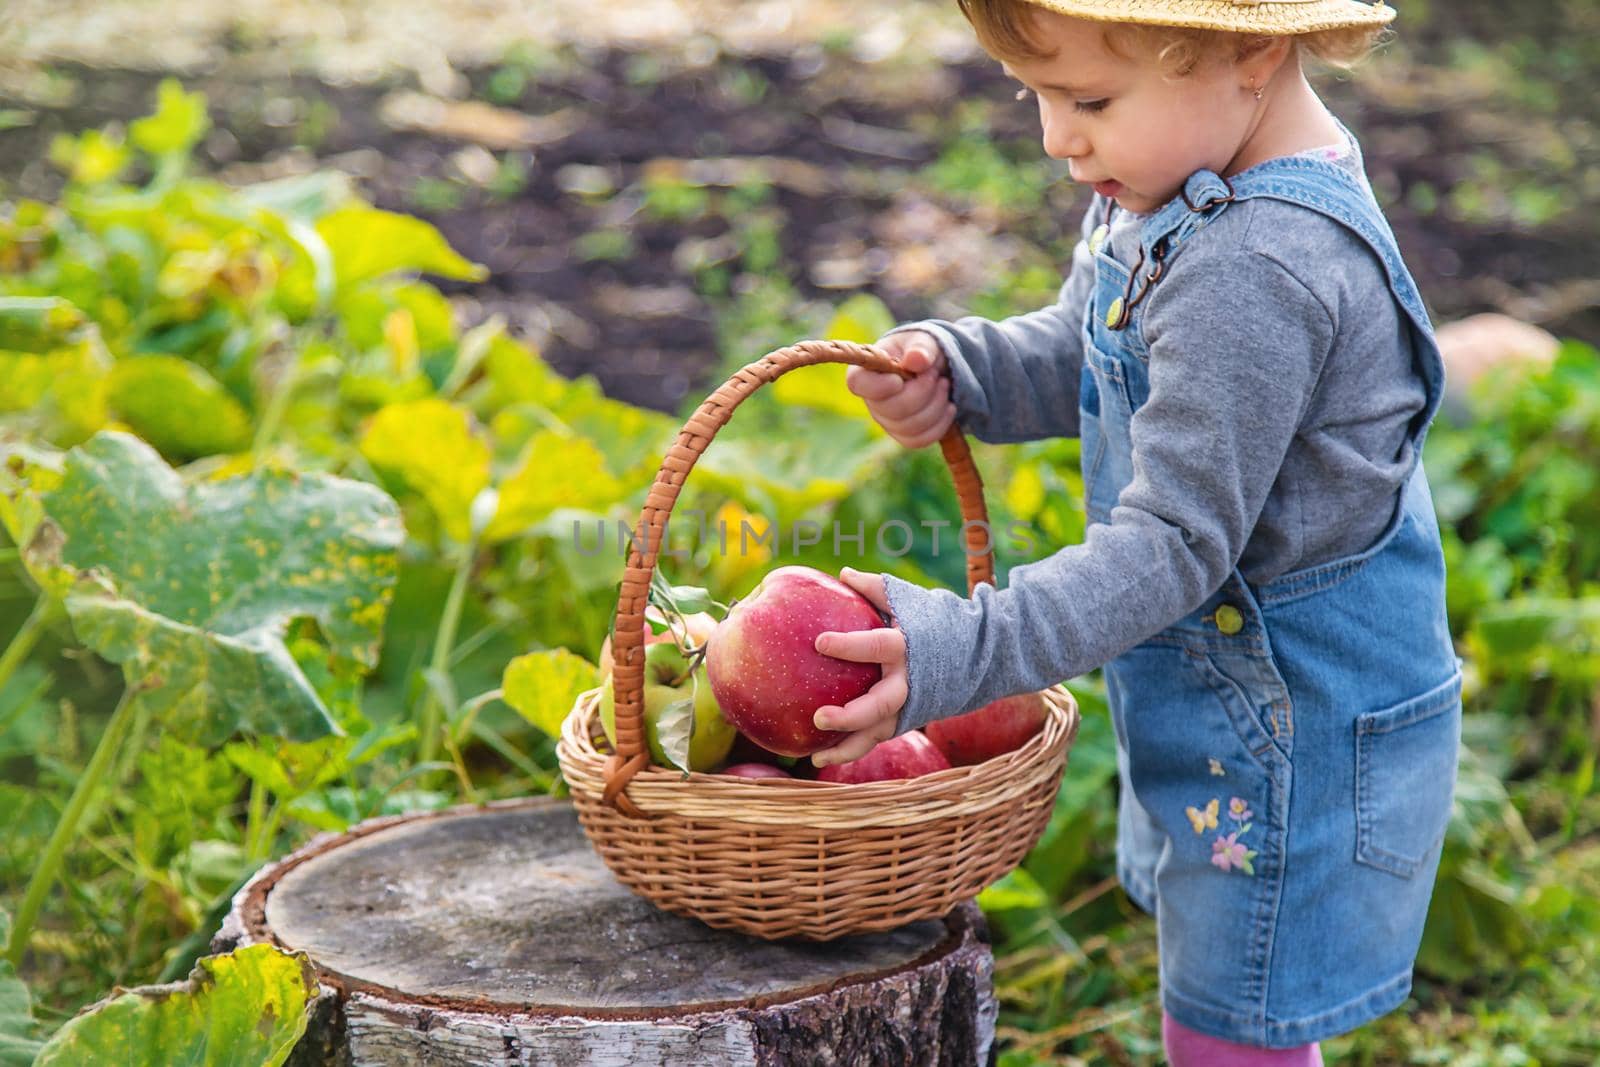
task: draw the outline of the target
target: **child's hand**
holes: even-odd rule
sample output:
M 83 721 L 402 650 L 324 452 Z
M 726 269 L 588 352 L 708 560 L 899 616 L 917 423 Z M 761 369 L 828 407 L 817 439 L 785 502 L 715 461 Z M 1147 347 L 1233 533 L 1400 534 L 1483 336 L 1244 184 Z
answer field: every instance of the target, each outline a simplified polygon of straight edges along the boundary
M 917 373 L 909 380 L 897 374 L 875 372 L 859 366 L 849 366 L 846 375 L 847 388 L 865 401 L 870 415 L 893 438 L 907 448 L 919 448 L 940 440 L 955 419 L 955 407 L 951 400 L 950 378 L 944 376 L 946 360 L 938 341 L 932 334 L 921 330 L 908 330 L 881 338 L 875 345 L 899 360 L 906 369 Z
M 842 706 L 821 706 L 813 715 L 817 728 L 851 731 L 848 737 L 836 745 L 813 754 L 811 760 L 816 767 L 860 759 L 878 743 L 894 736 L 900 711 L 908 694 L 905 636 L 897 625 L 885 628 L 849 632 L 827 631 L 817 636 L 815 650 L 832 657 L 855 662 L 880 664 L 884 676 L 866 693 Z M 881 574 L 859 573 L 847 567 L 841 570 L 839 579 L 861 594 L 893 620 Z

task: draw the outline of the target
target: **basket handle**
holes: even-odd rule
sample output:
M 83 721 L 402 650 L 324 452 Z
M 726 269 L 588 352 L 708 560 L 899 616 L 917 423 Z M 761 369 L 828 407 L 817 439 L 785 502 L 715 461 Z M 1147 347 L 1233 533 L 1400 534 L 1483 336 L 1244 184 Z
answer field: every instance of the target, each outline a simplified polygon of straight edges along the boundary
M 643 737 L 643 641 L 648 593 L 668 518 L 688 473 L 739 404 L 759 388 L 796 368 L 823 363 L 847 363 L 878 372 L 914 376 L 879 347 L 835 340 L 809 340 L 776 350 L 740 369 L 699 406 L 666 453 L 645 501 L 637 530 L 645 530 L 643 552 L 635 539 L 626 563 L 611 641 L 615 703 L 616 752 L 606 762 L 602 800 L 633 818 L 644 815 L 623 792 L 633 777 L 651 761 Z M 994 581 L 993 538 L 982 532 L 988 528 L 982 483 L 959 425 L 953 424 L 940 442 L 943 456 L 951 472 L 961 509 L 969 594 L 980 583 Z

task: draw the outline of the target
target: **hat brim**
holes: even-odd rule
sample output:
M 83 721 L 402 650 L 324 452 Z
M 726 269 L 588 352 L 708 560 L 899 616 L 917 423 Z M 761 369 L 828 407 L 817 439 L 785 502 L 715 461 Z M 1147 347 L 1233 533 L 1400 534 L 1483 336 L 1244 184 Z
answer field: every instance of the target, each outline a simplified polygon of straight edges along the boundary
M 1352 0 L 1153 0 L 1026 0 L 1033 5 L 1064 15 L 1091 20 L 1209 29 L 1268 35 L 1291 35 L 1344 28 L 1385 26 L 1395 18 L 1396 10 L 1381 1 L 1370 3 Z

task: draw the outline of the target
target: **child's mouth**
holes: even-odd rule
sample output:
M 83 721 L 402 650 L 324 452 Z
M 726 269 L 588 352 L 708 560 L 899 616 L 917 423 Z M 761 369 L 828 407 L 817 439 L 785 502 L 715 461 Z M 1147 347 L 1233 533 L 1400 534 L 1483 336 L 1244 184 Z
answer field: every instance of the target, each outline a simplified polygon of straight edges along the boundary
M 1108 199 L 1115 197 L 1123 188 L 1122 183 L 1110 180 L 1093 183 L 1092 188 L 1099 195 Z

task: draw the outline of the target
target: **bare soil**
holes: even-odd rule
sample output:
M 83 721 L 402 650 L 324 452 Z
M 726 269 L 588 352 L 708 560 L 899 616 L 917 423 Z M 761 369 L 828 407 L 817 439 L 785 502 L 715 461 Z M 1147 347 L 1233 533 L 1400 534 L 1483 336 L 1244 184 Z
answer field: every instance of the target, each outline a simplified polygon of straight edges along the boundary
M 933 190 L 928 175 L 976 107 L 1002 156 L 1020 163 L 1042 159 L 1033 109 L 1016 103 L 993 60 L 953 62 L 920 71 L 813 46 L 773 55 L 713 55 L 698 66 L 621 48 L 557 49 L 558 62 L 519 75 L 500 65 L 464 69 L 465 96 L 545 121 L 540 144 L 490 152 L 458 137 L 405 129 L 390 119 L 397 94 L 417 91 L 417 79 L 402 73 L 367 84 L 332 84 L 310 73 L 263 77 L 258 67 L 220 63 L 183 81 L 208 96 L 214 127 L 196 163 L 235 182 L 329 165 L 349 171 L 378 206 L 428 217 L 463 255 L 492 269 L 485 284 L 440 283 L 457 301 L 466 327 L 499 311 L 565 375 L 593 373 L 610 396 L 670 412 L 703 396 L 720 361 L 716 308 L 730 296 L 708 290 L 705 271 L 720 264 L 733 296 L 749 291 L 746 204 L 726 197 L 740 162 L 772 187 L 763 211 L 776 220 L 781 254 L 766 270 L 788 275 L 798 301 L 837 302 L 854 290 L 875 292 L 900 319 L 965 313 L 966 303 L 1031 257 L 1064 266 L 1086 195 L 1059 176 L 1038 205 L 979 202 Z M 1600 210 L 1600 134 L 1582 89 L 1594 72 L 1507 87 L 1503 67 L 1461 45 L 1505 30 L 1467 17 L 1450 32 L 1421 33 L 1406 56 L 1381 60 L 1353 80 L 1321 79 L 1318 88 L 1364 142 L 1370 174 L 1425 298 L 1440 321 L 1484 310 L 1501 310 L 1565 335 L 1600 344 Z M 76 89 L 57 104 L 0 94 L 0 106 L 26 114 L 26 123 L 0 131 L 0 199 L 55 196 L 61 179 L 44 160 L 53 135 L 131 119 L 151 110 L 161 73 L 59 63 L 50 69 Z M 675 215 L 652 204 L 650 190 L 663 175 L 677 174 L 710 198 Z M 492 171 L 502 167 L 525 171 L 525 184 L 493 190 Z M 1536 19 L 1520 29 L 1534 40 L 1571 31 Z M 1451 190 L 1465 182 L 1477 192 L 1454 200 Z M 618 250 L 596 253 L 598 233 Z

